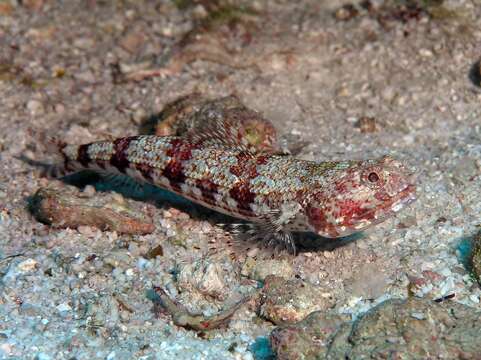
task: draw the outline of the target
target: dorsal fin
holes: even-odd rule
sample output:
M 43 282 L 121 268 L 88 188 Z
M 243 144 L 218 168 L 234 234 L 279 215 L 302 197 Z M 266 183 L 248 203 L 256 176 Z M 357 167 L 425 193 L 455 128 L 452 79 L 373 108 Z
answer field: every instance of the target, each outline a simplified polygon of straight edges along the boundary
M 239 136 L 238 126 L 231 121 L 227 120 L 224 118 L 217 118 L 213 121 L 209 121 L 207 124 L 201 125 L 187 132 L 184 137 L 195 144 L 200 144 L 203 146 L 207 146 L 235 150 L 249 154 L 254 156 L 254 152 L 249 147 L 249 145 L 246 139 Z

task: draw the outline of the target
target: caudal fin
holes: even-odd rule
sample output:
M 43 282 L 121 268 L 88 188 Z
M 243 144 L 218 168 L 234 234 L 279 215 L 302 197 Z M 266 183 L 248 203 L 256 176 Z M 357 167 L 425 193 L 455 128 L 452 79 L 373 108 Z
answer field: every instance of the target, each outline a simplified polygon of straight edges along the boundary
M 45 158 L 45 160 L 37 160 L 28 155 L 23 153 L 18 156 L 19 159 L 39 169 L 42 177 L 59 178 L 64 176 L 69 173 L 65 167 L 65 158 L 62 151 L 67 146 L 66 143 L 59 139 L 49 135 L 45 131 L 33 129 L 29 129 L 29 133 L 34 140 L 32 146 L 35 150 L 35 154 L 39 153 L 41 158 Z

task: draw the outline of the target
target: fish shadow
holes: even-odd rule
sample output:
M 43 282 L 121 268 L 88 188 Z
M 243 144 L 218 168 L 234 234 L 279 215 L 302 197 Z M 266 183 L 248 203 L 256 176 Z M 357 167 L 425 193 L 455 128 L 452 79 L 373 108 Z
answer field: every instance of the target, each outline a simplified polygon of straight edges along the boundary
M 231 225 L 237 225 L 245 222 L 236 218 L 215 211 L 186 199 L 181 196 L 169 191 L 147 183 L 140 183 L 135 180 L 124 175 L 118 175 L 106 177 L 93 171 L 85 170 L 64 177 L 61 180 L 70 185 L 76 186 L 81 189 L 88 185 L 93 186 L 97 192 L 115 192 L 120 194 L 126 198 L 153 204 L 158 208 L 165 208 L 174 207 L 177 209 L 189 214 L 191 218 L 197 221 L 206 221 L 213 226 L 219 226 L 228 232 Z M 293 234 L 293 239 L 295 246 L 296 254 L 311 252 L 335 251 L 337 249 L 359 240 L 364 237 L 363 233 L 356 233 L 348 236 L 337 238 L 325 238 L 313 233 L 303 232 Z M 253 247 L 266 248 L 265 244 L 255 242 L 239 247 L 246 249 Z M 232 233 L 236 243 L 243 242 L 242 236 L 238 237 L 235 233 Z M 287 252 L 292 252 L 286 247 Z
M 214 225 L 221 223 L 237 223 L 238 219 L 225 215 L 193 202 L 175 193 L 147 183 L 141 183 L 125 175 L 105 176 L 94 171 L 86 170 L 85 170 L 65 176 L 61 180 L 70 185 L 77 187 L 81 189 L 88 185 L 93 186 L 97 192 L 113 192 L 121 194 L 123 197 L 152 204 L 161 209 L 165 209 L 172 207 L 189 214 L 194 220 L 201 221 L 206 221 Z
M 361 239 L 364 238 L 364 234 L 360 232 L 343 237 L 335 238 L 328 238 L 322 237 L 314 233 L 302 233 L 296 234 L 294 241 L 295 241 L 297 250 L 298 253 L 315 252 L 321 252 L 326 251 L 330 252 L 348 245 Z
M 480 87 L 481 87 L 481 59 L 477 61 L 470 67 L 468 74 L 468 78 L 475 86 Z

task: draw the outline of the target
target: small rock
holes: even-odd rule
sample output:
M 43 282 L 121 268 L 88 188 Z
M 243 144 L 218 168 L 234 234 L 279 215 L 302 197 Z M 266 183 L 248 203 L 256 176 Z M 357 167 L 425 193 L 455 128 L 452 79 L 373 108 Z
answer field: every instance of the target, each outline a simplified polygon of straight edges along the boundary
M 96 192 L 95 187 L 91 185 L 86 185 L 82 192 L 82 195 L 88 198 L 90 198 L 94 196 Z
M 44 113 L 44 106 L 41 101 L 33 99 L 27 102 L 26 107 L 32 115 L 39 115 Z
M 479 173 L 478 165 L 477 164 L 477 160 L 473 157 L 468 156 L 464 156 L 462 160 L 457 163 L 454 167 L 452 171 L 452 176 L 462 181 L 469 181 Z
M 281 277 L 271 275 L 266 278 L 260 301 L 260 314 L 264 317 L 276 324 L 294 323 L 302 320 L 310 313 L 317 310 L 324 310 L 330 307 L 332 303 L 327 294 L 320 288 L 298 279 L 286 280 Z
M 81 234 L 89 238 L 93 238 L 96 235 L 97 229 L 94 227 L 86 225 L 81 225 L 77 227 L 77 231 Z
M 202 259 L 189 264 L 183 264 L 179 270 L 178 279 L 179 286 L 180 286 L 186 289 L 194 289 L 205 295 L 211 296 L 218 299 L 224 299 L 224 297 L 228 295 L 226 289 L 226 284 L 224 281 L 223 270 L 219 263 L 213 261 L 211 262 L 207 259 Z
M 147 114 L 145 110 L 141 108 L 138 108 L 132 113 L 131 118 L 133 122 L 137 125 L 141 125 L 147 116 Z
M 384 88 L 381 93 L 381 96 L 385 101 L 390 102 L 394 99 L 396 95 L 396 91 L 394 87 L 390 86 L 389 86 L 385 88 Z
M 161 244 L 160 244 L 150 249 L 145 255 L 145 259 L 154 259 L 158 256 L 163 256 L 164 254 L 163 248 Z
M 69 312 L 73 309 L 66 303 L 60 303 L 56 308 L 59 313 L 64 313 Z
M 103 261 L 106 265 L 110 265 L 113 268 L 122 268 L 127 267 L 130 261 L 130 257 L 125 252 L 121 251 L 111 251 L 103 260 Z
M 263 260 L 259 260 L 255 261 L 253 258 L 248 258 L 244 264 L 241 274 L 248 277 L 251 279 L 259 281 L 264 281 L 266 277 L 270 275 L 274 275 L 288 279 L 292 277 L 294 272 L 292 265 L 290 262 L 284 259 L 282 260 L 271 259 Z
M 63 114 L 65 111 L 65 106 L 63 104 L 59 103 L 57 104 L 55 104 L 54 108 L 55 112 L 59 114 Z
M 62 78 L 66 75 L 66 71 L 65 68 L 56 66 L 52 69 L 52 77 L 57 78 Z
M 38 266 L 38 262 L 35 260 L 30 258 L 28 259 L 23 261 L 18 264 L 17 267 L 18 272 L 23 273 L 28 273 L 32 272 L 36 270 Z
M 120 41 L 120 46 L 125 50 L 133 54 L 138 52 L 143 45 L 145 41 L 145 37 L 143 33 L 135 32 L 131 32 L 133 33 L 129 33 L 123 37 Z
M 377 127 L 376 120 L 374 117 L 370 117 L 364 116 L 359 119 L 355 125 L 357 127 L 360 129 L 361 133 L 372 133 L 377 131 Z
M 128 277 L 133 277 L 135 274 L 134 270 L 131 268 L 130 268 L 125 271 L 125 275 Z
M 423 48 L 419 50 L 419 54 L 423 57 L 428 58 L 433 56 L 434 55 L 432 51 L 428 49 Z
M 38 266 L 38 262 L 33 259 L 27 259 L 23 261 L 16 259 L 16 263 L 14 260 L 10 265 L 6 273 L 1 279 L 3 283 L 8 284 L 15 284 L 18 278 L 22 276 L 27 274 L 32 273 L 36 270 Z
M 416 216 L 411 215 L 407 214 L 403 214 L 398 217 L 399 218 L 399 222 L 397 226 L 400 229 L 405 229 L 413 227 L 417 225 L 417 220 Z
M 431 298 L 438 298 L 447 295 L 441 290 L 444 288 L 446 277 L 436 272 L 429 270 L 423 270 L 420 276 L 414 276 L 412 275 L 408 276 L 410 283 L 409 281 L 408 289 L 411 294 L 418 297 L 425 297 L 429 293 Z
M 90 83 L 95 83 L 96 79 L 95 75 L 94 74 L 91 70 L 87 70 L 82 72 L 76 73 L 74 74 L 74 78 L 80 82 L 87 83 L 92 84 Z
M 86 50 L 92 48 L 95 44 L 95 43 L 94 39 L 90 38 L 78 38 L 73 41 L 73 45 L 78 48 L 84 50 Z
M 205 19 L 209 14 L 204 5 L 200 4 L 199 4 L 195 6 L 192 11 L 193 16 L 197 19 Z
M 334 15 L 337 20 L 342 21 L 347 21 L 355 17 L 359 14 L 359 11 L 351 4 L 346 4 L 342 6 L 342 7 L 335 11 Z

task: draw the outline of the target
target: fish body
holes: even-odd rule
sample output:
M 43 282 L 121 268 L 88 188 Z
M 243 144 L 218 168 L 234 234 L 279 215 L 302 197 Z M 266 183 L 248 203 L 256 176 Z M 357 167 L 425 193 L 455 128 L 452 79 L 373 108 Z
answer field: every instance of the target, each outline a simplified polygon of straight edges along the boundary
M 144 135 L 119 138 L 112 141 L 102 141 L 80 145 L 61 145 L 60 150 L 63 157 L 65 169 L 70 172 L 88 169 L 109 173 L 120 173 L 174 192 L 196 203 L 228 215 L 262 225 L 266 229 L 275 234 L 289 234 L 296 231 L 316 233 L 324 237 L 334 238 L 351 234 L 383 221 L 415 200 L 415 186 L 411 175 L 400 162 L 389 157 L 363 161 L 317 162 L 300 160 L 291 156 L 268 153 L 254 153 L 217 135 L 211 137 L 207 136 L 189 137 Z

